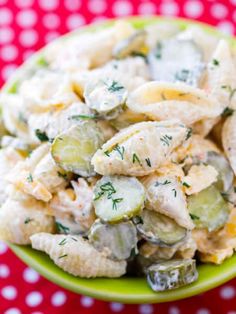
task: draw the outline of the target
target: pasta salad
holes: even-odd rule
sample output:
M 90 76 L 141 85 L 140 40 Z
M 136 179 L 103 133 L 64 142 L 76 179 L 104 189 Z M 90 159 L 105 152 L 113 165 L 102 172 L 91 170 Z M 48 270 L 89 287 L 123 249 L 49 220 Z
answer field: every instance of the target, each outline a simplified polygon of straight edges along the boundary
M 236 210 L 236 58 L 232 47 L 228 41 L 208 33 L 198 26 L 188 26 L 185 30 L 170 22 L 153 23 L 141 29 L 135 28 L 129 21 L 121 20 L 108 27 L 92 32 L 77 33 L 51 44 L 40 53 L 21 75 L 5 87 L 0 94 L 1 117 L 0 182 L 0 239 L 21 245 L 28 245 L 49 255 L 55 264 L 72 275 L 87 278 L 101 277 L 146 276 L 148 284 L 155 291 L 174 289 L 194 282 L 198 279 L 197 263 L 210 263 L 219 264 L 232 255 L 236 247 Z

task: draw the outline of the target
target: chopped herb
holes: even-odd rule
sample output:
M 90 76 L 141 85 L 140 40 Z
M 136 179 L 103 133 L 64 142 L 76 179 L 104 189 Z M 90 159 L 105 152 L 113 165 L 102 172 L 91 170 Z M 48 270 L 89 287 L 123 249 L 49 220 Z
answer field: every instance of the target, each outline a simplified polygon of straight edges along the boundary
M 59 256 L 58 260 L 59 259 L 69 256 L 68 255 L 68 254 L 66 254 Z
M 171 181 L 165 180 L 163 183 L 156 181 L 155 186 L 163 185 L 167 185 L 171 183 Z
M 121 90 L 125 88 L 116 81 L 112 81 L 112 84 L 108 87 L 108 91 L 111 92 L 116 92 Z
M 26 179 L 29 183 L 33 182 L 33 177 L 31 173 L 29 173 L 28 177 Z
M 159 42 L 158 41 L 155 52 L 155 56 L 157 59 L 161 59 L 162 57 L 162 44 Z
M 145 160 L 149 168 L 150 166 L 151 168 L 151 163 L 150 158 L 146 158 Z
M 66 173 L 62 173 L 59 171 L 57 171 L 58 176 L 64 179 L 64 180 L 68 180 L 68 177 Z
M 188 128 L 187 134 L 185 140 L 187 140 L 192 136 L 192 132 L 193 132 L 192 128 Z
M 49 139 L 46 133 L 41 131 L 38 129 L 36 129 L 35 132 L 35 134 L 40 141 L 43 142 L 49 141 Z
M 70 232 L 70 229 L 67 227 L 56 221 L 56 226 L 59 232 L 61 232 L 67 234 Z
M 124 198 L 118 198 L 116 199 L 112 199 L 112 208 L 113 210 L 117 210 L 117 204 L 121 202 L 123 199 Z
M 117 151 L 119 155 L 120 155 L 122 160 L 124 159 L 124 153 L 125 149 L 122 145 L 121 147 L 117 144 L 113 150 Z
M 168 136 L 167 134 L 160 138 L 160 139 L 163 143 L 163 145 L 168 146 L 170 145 L 170 141 L 172 140 L 172 136 Z
M 177 193 L 176 189 L 172 189 L 172 190 L 174 193 L 174 197 L 178 196 L 177 195 Z
M 189 213 L 190 216 L 192 220 L 199 220 L 200 218 L 196 215 Z
M 213 59 L 212 62 L 214 66 L 219 66 L 220 62 L 216 59 Z
M 114 187 L 111 182 L 108 182 L 100 186 L 100 190 L 102 190 L 95 196 L 94 200 L 97 200 L 101 198 L 105 193 L 106 191 L 108 195 L 107 198 L 111 200 L 112 194 L 116 193 L 116 191 Z
M 190 73 L 190 71 L 186 69 L 182 69 L 181 71 L 177 72 L 176 71 L 175 78 L 176 80 L 186 82 L 188 80 Z
M 137 154 L 134 153 L 133 156 L 132 161 L 133 163 L 138 162 L 141 166 L 141 163 L 139 157 L 138 158 Z
M 67 239 L 65 238 L 57 245 L 60 245 L 61 246 L 66 244 Z
M 184 182 L 183 181 L 182 185 L 188 188 L 191 187 L 188 183 Z
M 109 157 L 110 157 L 110 154 L 108 150 L 104 152 L 105 155 Z
M 78 242 L 78 240 L 76 238 L 72 237 L 71 238 L 72 240 L 76 242 Z
M 34 220 L 34 219 L 28 217 L 28 218 L 25 219 L 24 224 L 27 224 Z
M 236 88 L 233 88 L 229 85 L 222 85 L 221 88 L 226 89 L 229 93 L 229 100 L 230 102 L 236 92 Z
M 227 117 L 231 116 L 234 112 L 234 110 L 232 108 L 226 107 L 222 113 L 221 116 L 223 117 Z
M 95 115 L 75 115 L 68 117 L 68 120 L 77 120 L 75 121 L 82 120 L 86 120 L 95 119 L 98 117 Z

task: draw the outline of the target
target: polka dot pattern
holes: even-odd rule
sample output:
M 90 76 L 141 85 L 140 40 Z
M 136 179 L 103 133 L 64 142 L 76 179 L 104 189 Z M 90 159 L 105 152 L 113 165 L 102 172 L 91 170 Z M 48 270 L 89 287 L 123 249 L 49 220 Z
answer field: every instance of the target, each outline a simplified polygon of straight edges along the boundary
M 195 19 L 215 25 L 224 33 L 236 34 L 236 0 L 220 1 L 209 0 L 205 1 L 201 0 L 91 0 L 84 1 L 80 0 L 0 0 L 0 86 L 8 79 L 19 65 L 37 50 L 61 35 L 82 25 L 92 22 L 100 22 L 108 18 L 121 17 L 131 15 L 151 15 L 155 14 L 169 16 L 178 16 Z M 155 305 L 148 304 L 136 305 L 127 305 L 115 302 L 102 302 L 87 296 L 79 296 L 55 285 L 42 278 L 36 271 L 26 266 L 10 252 L 5 244 L 0 241 L 0 314 L 44 314 L 51 313 L 55 314 L 100 313 L 109 314 L 113 313 L 130 314 L 154 314 L 158 313 L 165 314 L 236 314 L 236 279 L 229 282 L 223 286 L 198 296 L 184 300 L 170 303 Z

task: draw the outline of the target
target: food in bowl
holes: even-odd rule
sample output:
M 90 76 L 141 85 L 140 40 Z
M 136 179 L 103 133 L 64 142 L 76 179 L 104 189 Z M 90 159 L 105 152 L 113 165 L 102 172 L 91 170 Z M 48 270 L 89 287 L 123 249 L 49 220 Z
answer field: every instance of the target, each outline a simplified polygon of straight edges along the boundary
M 236 217 L 234 207 L 236 203 L 235 173 L 236 169 L 235 154 L 236 144 L 235 117 L 236 97 L 235 56 L 232 48 L 227 40 L 214 37 L 196 26 L 189 26 L 183 31 L 176 25 L 165 23 L 152 24 L 141 30 L 135 28 L 128 21 L 118 21 L 113 26 L 82 34 L 77 34 L 49 45 L 37 56 L 21 77 L 8 84 L 1 93 L 0 99 L 2 114 L 0 164 L 1 182 L 0 239 L 22 245 L 31 244 L 34 249 L 47 253 L 55 263 L 65 271 L 78 277 L 118 277 L 131 273 L 140 276 L 147 276 L 147 282 L 155 292 L 178 288 L 196 281 L 198 276 L 196 266 L 198 262 L 219 264 L 232 255 L 236 246 Z

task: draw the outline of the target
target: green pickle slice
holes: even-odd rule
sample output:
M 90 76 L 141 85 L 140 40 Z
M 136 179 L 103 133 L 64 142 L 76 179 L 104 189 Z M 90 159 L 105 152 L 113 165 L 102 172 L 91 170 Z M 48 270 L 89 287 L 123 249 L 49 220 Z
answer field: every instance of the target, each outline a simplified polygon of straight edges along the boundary
M 207 188 L 196 194 L 194 194 L 188 197 L 188 208 L 190 213 L 190 217 L 191 217 L 194 223 L 197 228 L 207 228 L 210 232 L 216 230 L 225 225 L 226 221 L 228 220 L 229 212 L 229 207 L 227 203 L 222 196 L 218 189 L 213 184 Z
M 131 255 L 132 250 L 137 251 L 137 243 L 138 241 L 136 228 L 131 221 L 114 224 L 105 224 L 98 220 L 91 227 L 88 237 L 90 242 L 97 250 L 101 251 L 105 251 L 109 252 L 109 257 L 115 260 L 121 260 L 128 259 Z
M 150 266 L 147 270 L 147 281 L 152 290 L 157 291 L 162 291 L 175 289 L 189 284 L 197 280 L 198 278 L 198 273 L 196 267 L 196 261 L 191 259 L 184 260 L 173 260 L 162 262 L 160 262 Z
M 95 173 L 91 164 L 91 159 L 94 154 L 98 149 L 103 144 L 104 140 L 102 133 L 94 121 L 88 120 L 90 121 L 83 121 L 78 124 L 73 126 L 69 129 L 63 133 L 58 135 L 54 140 L 52 144 L 51 151 L 52 156 L 56 163 L 63 169 L 67 171 L 72 172 L 85 177 L 90 176 L 95 174 Z
M 137 229 L 142 237 L 151 243 L 166 247 L 173 246 L 178 243 L 182 241 L 186 238 L 188 232 L 186 228 L 180 226 L 172 219 L 164 215 L 154 211 L 146 209 L 144 209 L 140 217 L 141 218 L 141 222 L 137 224 Z
M 144 206 L 145 196 L 145 191 L 143 186 L 135 177 L 117 176 L 105 176 L 96 183 L 94 190 L 94 202 L 93 200 L 96 215 L 104 222 L 117 222 L 122 220 L 126 220 L 140 213 Z

